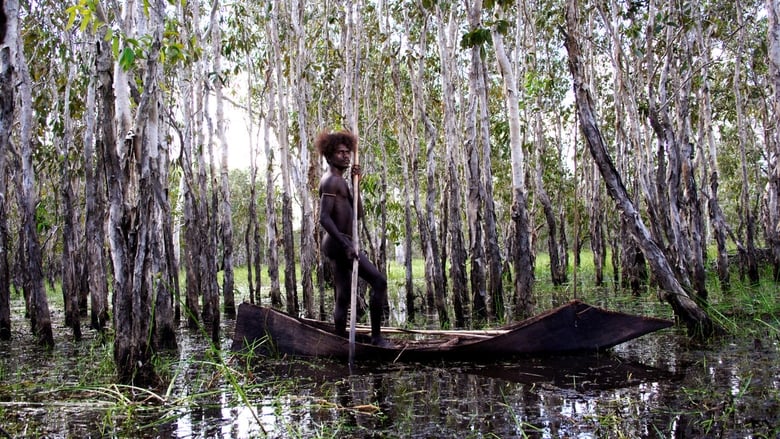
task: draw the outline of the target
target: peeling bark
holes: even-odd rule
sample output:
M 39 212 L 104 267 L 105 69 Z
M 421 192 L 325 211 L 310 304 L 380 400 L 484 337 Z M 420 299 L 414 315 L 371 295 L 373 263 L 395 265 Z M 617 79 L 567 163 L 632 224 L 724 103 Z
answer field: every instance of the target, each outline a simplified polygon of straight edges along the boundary
M 513 258 L 512 265 L 514 270 L 515 290 L 514 316 L 519 319 L 531 316 L 534 312 L 534 299 L 533 295 L 534 275 L 534 264 L 531 241 L 524 174 L 525 170 L 525 160 L 520 137 L 520 122 L 518 110 L 517 82 L 514 71 L 504 49 L 503 37 L 494 26 L 491 31 L 499 69 L 503 78 L 504 90 L 507 111 L 509 115 L 510 141 L 512 168 L 512 204 L 511 208 L 512 230 L 511 245 Z
M 568 62 L 573 81 L 577 109 L 582 130 L 592 155 L 601 173 L 611 197 L 615 200 L 632 236 L 637 242 L 648 262 L 660 287 L 659 293 L 660 298 L 670 303 L 674 311 L 686 324 L 690 333 L 705 336 L 713 334 L 716 328 L 709 316 L 693 301 L 674 275 L 673 271 L 662 251 L 651 237 L 632 201 L 629 197 L 626 189 L 612 162 L 601 134 L 593 108 L 591 92 L 584 86 L 587 82 L 584 76 L 579 42 L 581 38 L 579 24 L 578 3 L 574 0 L 568 0 L 566 8 L 565 46 L 569 54 Z
M 10 248 L 10 243 L 7 225 L 7 188 L 6 153 L 10 147 L 11 128 L 13 123 L 14 102 L 13 89 L 13 67 L 10 48 L 5 46 L 6 25 L 7 21 L 5 8 L 9 2 L 4 0 L 3 6 L 0 10 L 1 17 L 4 24 L 0 30 L 2 34 L 0 38 L 0 340 L 11 340 L 10 297 L 10 276 L 8 256 Z

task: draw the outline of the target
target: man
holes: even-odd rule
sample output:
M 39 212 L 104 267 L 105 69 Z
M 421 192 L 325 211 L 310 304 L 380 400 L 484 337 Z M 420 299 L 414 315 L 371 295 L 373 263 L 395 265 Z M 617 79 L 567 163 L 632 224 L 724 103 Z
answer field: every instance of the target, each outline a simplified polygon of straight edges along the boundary
M 319 188 L 320 196 L 320 223 L 326 232 L 322 244 L 322 251 L 333 263 L 335 294 L 334 320 L 337 334 L 346 336 L 347 310 L 350 304 L 353 260 L 358 259 L 358 275 L 371 285 L 369 304 L 371 327 L 371 344 L 387 347 L 389 343 L 380 335 L 383 307 L 387 292 L 387 281 L 384 275 L 363 255 L 356 253 L 352 240 L 354 213 L 353 198 L 344 175 L 350 166 L 352 155 L 356 148 L 357 138 L 351 133 L 346 131 L 332 132 L 321 132 L 315 140 L 315 146 L 328 163 L 329 169 L 321 179 Z M 356 164 L 352 169 L 351 176 L 360 176 L 360 167 Z M 362 215 L 362 206 L 358 197 L 358 213 Z

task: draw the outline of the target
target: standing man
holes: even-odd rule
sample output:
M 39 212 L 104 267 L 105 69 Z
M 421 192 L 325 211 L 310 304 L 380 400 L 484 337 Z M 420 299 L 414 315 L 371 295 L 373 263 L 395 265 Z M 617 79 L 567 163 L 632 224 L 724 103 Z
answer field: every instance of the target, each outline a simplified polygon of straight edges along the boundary
M 371 343 L 378 346 L 389 346 L 388 342 L 380 336 L 383 307 L 387 293 L 387 279 L 364 255 L 356 253 L 351 234 L 353 229 L 353 197 L 345 179 L 345 174 L 350 165 L 352 156 L 357 144 L 357 137 L 348 131 L 329 132 L 325 131 L 319 134 L 315 141 L 315 147 L 326 160 L 330 167 L 321 179 L 319 188 L 320 198 L 320 223 L 326 232 L 322 244 L 322 251 L 333 263 L 335 294 L 334 318 L 336 331 L 340 336 L 346 336 L 347 310 L 350 304 L 353 260 L 358 259 L 359 275 L 372 287 L 369 302 L 371 328 Z M 360 167 L 356 164 L 352 169 L 351 176 L 360 176 Z M 362 203 L 358 197 L 358 214 L 362 216 Z

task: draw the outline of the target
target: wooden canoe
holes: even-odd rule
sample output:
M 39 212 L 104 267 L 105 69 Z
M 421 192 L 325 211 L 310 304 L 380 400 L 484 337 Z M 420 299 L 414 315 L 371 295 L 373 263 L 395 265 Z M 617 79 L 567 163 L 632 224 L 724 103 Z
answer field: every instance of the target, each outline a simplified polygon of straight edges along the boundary
M 610 311 L 575 300 L 564 305 L 523 321 L 492 331 L 419 331 L 390 328 L 383 329 L 383 335 L 393 343 L 392 347 L 380 347 L 369 344 L 366 335 L 358 334 L 355 350 L 355 360 L 400 361 L 442 361 L 447 360 L 470 361 L 498 360 L 513 357 L 602 351 L 624 342 L 673 325 L 673 321 Z M 332 324 L 294 317 L 273 309 L 242 302 L 238 310 L 232 347 L 233 351 L 249 351 L 269 354 L 314 357 L 347 358 L 349 351 L 348 339 L 334 334 Z M 395 337 L 398 332 L 403 337 Z

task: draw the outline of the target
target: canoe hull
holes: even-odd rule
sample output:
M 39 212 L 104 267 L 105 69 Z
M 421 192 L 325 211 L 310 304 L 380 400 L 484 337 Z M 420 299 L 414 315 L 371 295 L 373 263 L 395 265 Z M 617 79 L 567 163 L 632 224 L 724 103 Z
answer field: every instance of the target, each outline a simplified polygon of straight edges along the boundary
M 673 325 L 673 321 L 609 311 L 575 300 L 555 309 L 507 327 L 499 335 L 479 338 L 451 336 L 441 343 L 424 346 L 397 343 L 393 348 L 382 348 L 359 341 L 355 344 L 355 359 L 383 361 L 433 361 L 437 360 L 486 361 L 514 357 L 602 351 L 624 342 Z M 239 307 L 232 349 L 238 351 L 250 351 L 257 348 L 264 354 L 289 355 L 307 357 L 347 358 L 349 351 L 349 340 L 326 330 L 327 324 L 317 325 L 272 309 L 243 302 Z

